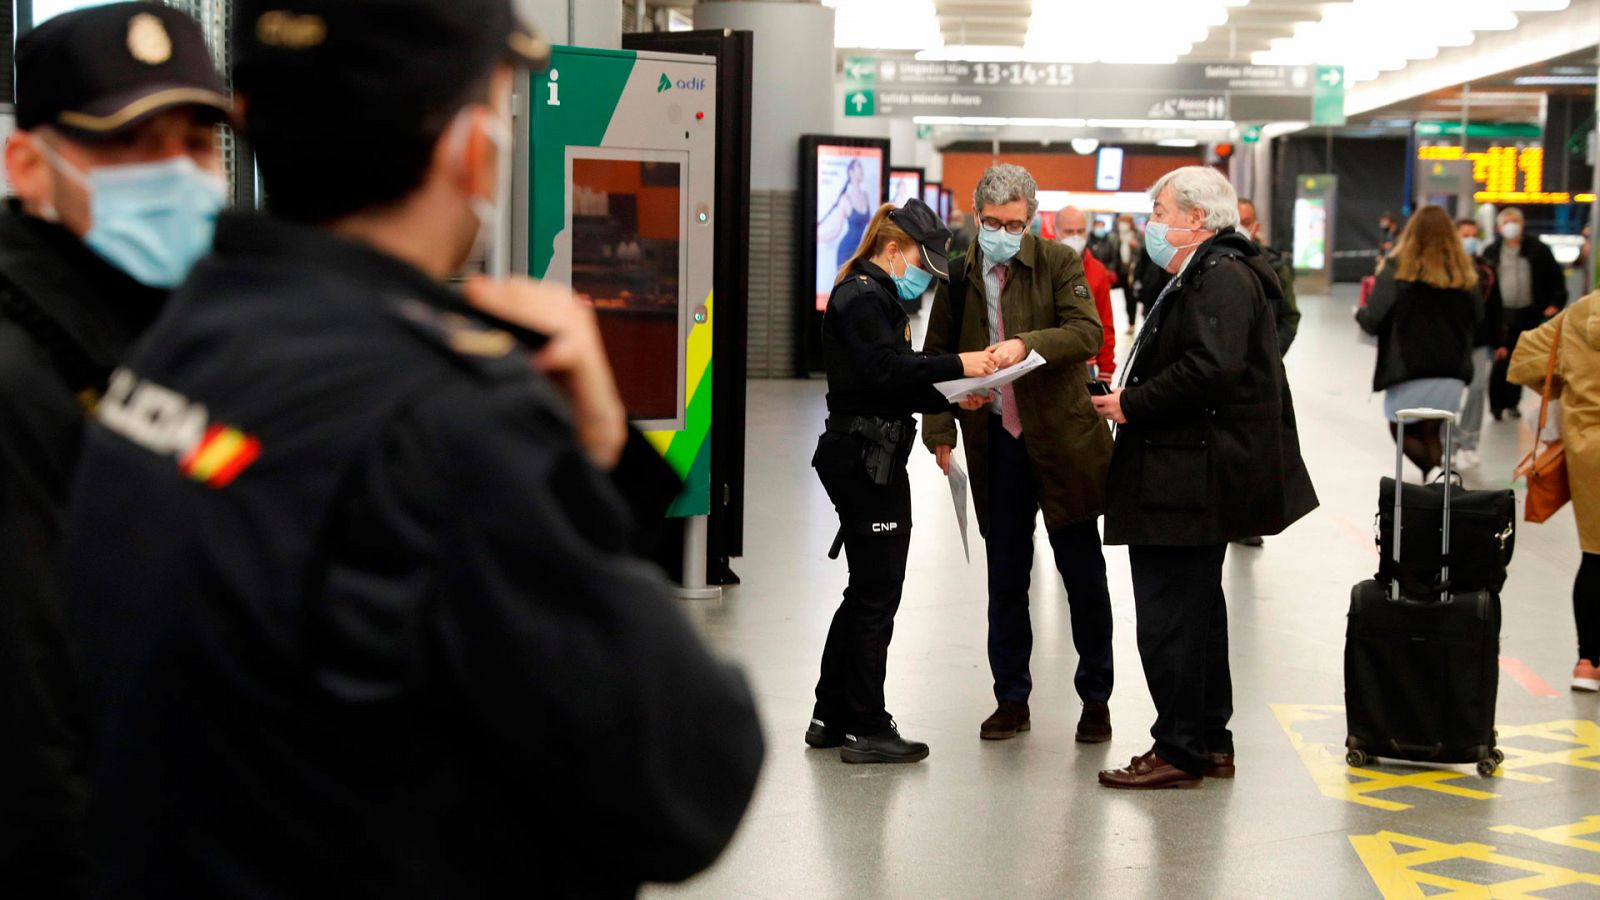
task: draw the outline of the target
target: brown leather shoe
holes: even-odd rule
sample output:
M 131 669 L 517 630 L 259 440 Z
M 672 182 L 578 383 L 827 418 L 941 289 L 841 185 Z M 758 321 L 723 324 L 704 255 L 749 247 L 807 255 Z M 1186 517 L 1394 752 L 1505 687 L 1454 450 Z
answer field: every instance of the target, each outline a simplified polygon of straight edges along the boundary
M 1085 743 L 1103 743 L 1111 740 L 1112 732 L 1108 703 L 1085 703 L 1076 730 L 1075 741 Z
M 1028 704 L 1012 701 L 1000 701 L 995 712 L 980 725 L 980 738 L 986 740 L 1003 740 L 1015 737 L 1017 733 L 1027 731 L 1031 728 Z
M 1234 753 L 1207 753 L 1207 766 L 1204 773 L 1205 778 L 1233 779 L 1235 775 Z
M 1101 784 L 1111 788 L 1135 789 L 1194 788 L 1203 784 L 1203 777 L 1189 774 L 1162 760 L 1154 750 L 1133 759 L 1127 768 L 1101 771 L 1098 777 Z

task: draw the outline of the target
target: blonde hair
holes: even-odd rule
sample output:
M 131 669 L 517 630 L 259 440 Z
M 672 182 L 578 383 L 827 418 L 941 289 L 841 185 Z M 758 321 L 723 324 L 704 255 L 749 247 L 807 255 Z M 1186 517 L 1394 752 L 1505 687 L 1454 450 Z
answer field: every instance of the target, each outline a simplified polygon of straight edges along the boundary
M 1428 205 L 1420 209 L 1408 221 L 1398 240 L 1391 259 L 1397 280 L 1425 283 L 1441 289 L 1471 289 L 1477 287 L 1478 279 L 1476 268 L 1464 249 L 1453 219 L 1438 205 Z
M 908 233 L 892 222 L 888 217 L 889 213 L 896 209 L 895 204 L 887 203 L 879 207 L 870 222 L 857 249 L 850 259 L 843 264 L 837 273 L 835 285 L 842 284 L 856 265 L 877 255 L 892 241 L 906 247 L 915 243 Z

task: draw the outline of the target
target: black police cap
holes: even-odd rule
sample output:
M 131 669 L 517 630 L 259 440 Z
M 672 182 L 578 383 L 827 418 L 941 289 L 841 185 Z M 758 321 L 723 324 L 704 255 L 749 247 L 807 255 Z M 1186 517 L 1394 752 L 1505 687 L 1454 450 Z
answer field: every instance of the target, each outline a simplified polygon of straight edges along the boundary
M 919 244 L 924 262 L 923 267 L 940 279 L 948 281 L 950 277 L 948 255 L 952 234 L 946 225 L 934 211 L 919 199 L 912 198 L 903 206 L 888 213 L 889 219 Z
M 21 37 L 16 50 L 17 126 L 25 131 L 48 125 L 77 137 L 91 140 L 119 133 L 164 110 L 189 106 L 201 108 L 221 120 L 231 109 L 224 86 L 213 64 L 199 26 L 183 12 L 148 2 L 124 2 L 74 11 L 51 18 Z
M 549 62 L 550 46 L 516 14 L 511 0 L 236 0 L 233 71 L 236 85 L 249 105 L 257 94 L 279 94 L 277 99 L 292 98 L 313 119 L 340 110 L 362 109 L 369 117 L 402 121 L 417 110 L 434 111 L 442 96 L 457 99 L 499 62 L 540 70 Z

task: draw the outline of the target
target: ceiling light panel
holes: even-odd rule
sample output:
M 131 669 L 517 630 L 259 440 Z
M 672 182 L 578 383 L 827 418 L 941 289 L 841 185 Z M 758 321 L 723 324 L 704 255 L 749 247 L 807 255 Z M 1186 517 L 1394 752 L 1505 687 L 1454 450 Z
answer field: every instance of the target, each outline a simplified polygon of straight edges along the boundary
M 942 47 L 944 43 L 933 0 L 824 0 L 823 5 L 835 8 L 835 48 L 925 51 Z
M 1205 41 L 1213 29 L 1227 24 L 1231 9 L 1245 5 L 1249 0 L 1122 0 L 1118 2 L 1087 3 L 1080 0 L 1035 0 L 1023 48 L 1024 58 L 1031 61 L 1054 62 L 1094 61 L 1128 63 L 1171 63 L 1191 52 L 1194 45 Z

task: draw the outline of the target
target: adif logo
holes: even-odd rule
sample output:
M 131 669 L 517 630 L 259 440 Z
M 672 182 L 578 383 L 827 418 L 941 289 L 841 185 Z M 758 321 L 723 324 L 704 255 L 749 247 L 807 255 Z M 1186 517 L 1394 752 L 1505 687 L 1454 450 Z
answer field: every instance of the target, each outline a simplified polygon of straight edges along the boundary
M 657 88 L 658 94 L 675 88 L 679 90 L 692 91 L 705 91 L 707 82 L 702 78 L 694 78 L 680 79 L 674 82 L 668 74 L 662 73 Z

